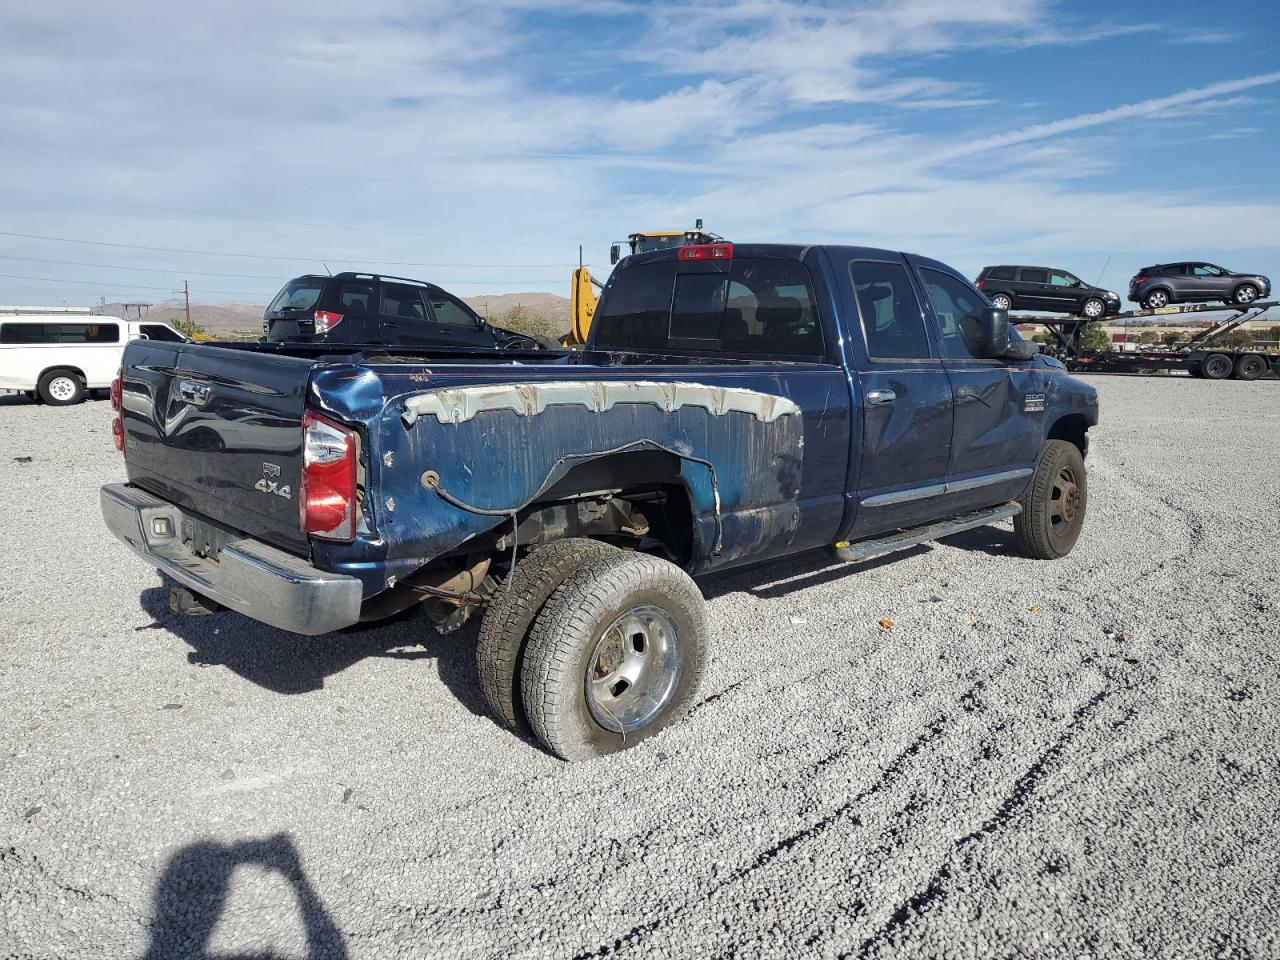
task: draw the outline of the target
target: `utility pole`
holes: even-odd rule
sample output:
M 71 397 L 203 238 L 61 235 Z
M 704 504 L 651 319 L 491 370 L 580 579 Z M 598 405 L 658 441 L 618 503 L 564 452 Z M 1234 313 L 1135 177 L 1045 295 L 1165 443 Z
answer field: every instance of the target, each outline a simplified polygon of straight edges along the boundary
M 189 282 L 184 280 L 184 289 L 185 309 L 186 321 L 188 328 L 190 328 L 191 322 L 191 318 L 189 294 Z

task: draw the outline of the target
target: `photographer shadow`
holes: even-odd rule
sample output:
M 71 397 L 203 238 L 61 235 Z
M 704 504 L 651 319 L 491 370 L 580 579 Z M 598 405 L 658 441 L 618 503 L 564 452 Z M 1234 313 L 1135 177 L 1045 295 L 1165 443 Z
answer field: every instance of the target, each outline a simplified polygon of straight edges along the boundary
M 211 939 L 224 911 L 234 871 L 241 866 L 254 866 L 285 879 L 293 893 L 305 933 L 306 960 L 345 960 L 348 954 L 342 937 L 305 875 L 296 848 L 286 833 L 271 837 L 228 844 L 206 841 L 186 846 L 170 859 L 157 885 L 154 897 L 154 920 L 150 930 L 150 942 L 142 960 L 167 960 L 174 957 L 212 958 Z M 236 960 L 273 960 L 275 953 L 254 952 L 230 954 Z M 218 958 L 229 956 L 219 950 Z

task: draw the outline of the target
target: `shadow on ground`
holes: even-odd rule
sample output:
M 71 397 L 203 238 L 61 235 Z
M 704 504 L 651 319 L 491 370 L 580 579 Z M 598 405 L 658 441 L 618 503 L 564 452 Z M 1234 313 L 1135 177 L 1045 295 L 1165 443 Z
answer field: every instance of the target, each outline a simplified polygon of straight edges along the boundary
M 186 616 L 170 612 L 168 583 L 143 591 L 139 605 L 153 621 L 137 630 L 162 630 L 172 633 L 191 647 L 187 661 L 198 666 L 223 666 L 259 686 L 280 694 L 301 694 L 323 689 L 325 679 L 371 657 L 407 660 L 435 660 L 439 676 L 464 706 L 477 715 L 487 715 L 475 676 L 474 643 L 477 626 L 474 622 L 447 636 L 439 635 L 421 613 L 380 625 L 359 626 L 315 637 L 292 634 L 228 610 L 207 616 Z
M 344 960 L 348 954 L 340 934 L 305 876 L 297 851 L 288 835 L 280 834 L 268 838 L 225 844 L 208 841 L 191 844 L 172 856 L 158 883 L 154 896 L 154 920 L 150 932 L 150 942 L 143 960 L 167 960 L 174 957 L 211 958 L 211 939 L 223 914 L 235 868 L 246 864 L 279 875 L 290 887 L 296 899 L 305 938 L 307 960 Z M 275 953 L 232 953 L 234 960 L 273 960 Z M 228 955 L 220 951 L 216 956 L 227 959 Z
M 474 620 L 453 634 L 440 636 L 420 612 L 389 623 L 357 627 L 316 637 L 301 636 L 271 627 L 230 611 L 204 616 L 185 616 L 170 612 L 168 583 L 143 591 L 139 603 L 152 622 L 136 630 L 162 630 L 174 634 L 191 648 L 187 661 L 196 666 L 223 666 L 257 685 L 280 694 L 301 694 L 323 689 L 325 679 L 371 657 L 435 661 L 439 677 L 464 706 L 477 716 L 489 716 L 478 685 L 473 652 L 479 623 Z M 829 551 L 818 550 L 700 579 L 700 586 L 707 599 L 745 591 L 761 599 L 778 599 L 800 590 L 833 582 L 931 552 L 933 545 L 920 545 L 892 555 L 858 563 L 838 563 Z M 1006 528 L 986 527 L 948 537 L 945 544 L 994 556 L 1016 555 L 1012 532 Z

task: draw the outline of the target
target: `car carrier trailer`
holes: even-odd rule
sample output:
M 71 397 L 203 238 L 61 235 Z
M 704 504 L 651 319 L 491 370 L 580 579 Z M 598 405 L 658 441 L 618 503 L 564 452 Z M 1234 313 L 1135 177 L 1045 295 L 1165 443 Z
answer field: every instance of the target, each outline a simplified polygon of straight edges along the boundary
M 1230 314 L 1168 346 L 1134 351 L 1103 351 L 1086 349 L 1083 342 L 1087 324 L 1093 321 L 1083 317 L 1014 317 L 1014 323 L 1036 323 L 1044 326 L 1056 341 L 1049 350 L 1071 370 L 1085 372 L 1155 374 L 1182 370 L 1194 377 L 1215 380 L 1231 378 L 1248 381 L 1256 380 L 1273 372 L 1280 376 L 1280 354 L 1257 349 L 1240 349 L 1213 345 L 1213 341 L 1251 321 L 1259 319 L 1280 301 L 1264 301 L 1246 305 L 1192 304 L 1130 311 L 1106 317 L 1108 323 L 1133 319 L 1175 317 L 1196 313 L 1226 313 Z

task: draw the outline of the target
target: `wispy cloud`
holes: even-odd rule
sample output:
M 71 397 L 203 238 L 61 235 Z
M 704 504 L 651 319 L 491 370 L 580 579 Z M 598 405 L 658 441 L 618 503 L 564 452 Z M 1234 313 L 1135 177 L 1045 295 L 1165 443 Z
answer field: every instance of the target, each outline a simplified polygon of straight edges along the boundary
M 534 264 L 575 260 L 578 242 L 600 263 L 610 241 L 632 229 L 685 225 L 702 215 L 713 229 L 758 239 L 837 240 L 909 246 L 966 263 L 986 249 L 1087 253 L 1104 225 L 1109 243 L 1174 244 L 1187 237 L 1228 246 L 1275 244 L 1259 225 L 1274 215 L 1275 191 L 1252 197 L 1250 222 L 1228 232 L 1221 212 L 1236 203 L 1228 182 L 1206 177 L 1194 199 L 1167 195 L 1152 185 L 1131 130 L 1180 132 L 1183 158 L 1211 137 L 1272 137 L 1276 73 L 1191 85 L 1213 66 L 1184 59 L 1161 80 L 1143 78 L 1141 99 L 1101 76 L 1121 76 L 1123 43 L 1145 51 L 1154 33 L 1151 24 L 1096 19 L 1047 0 L 804 2 L 800 0 L 729 0 L 723 3 L 499 0 L 463 10 L 443 0 L 374 0 L 357 7 L 234 0 L 206 7 L 194 31 L 185 10 L 157 1 L 105 5 L 84 0 L 52 0 L 8 11 L 0 42 L 0 130 L 21 149 L 0 151 L 0 184 L 35 192 L 0 191 L 0 214 L 8 232 L 106 240 L 149 246 L 294 256 L 370 268 L 395 261 L 463 264 L 432 274 L 439 283 L 493 281 L 493 288 L 546 287 L 557 272 Z M 121 266 L 245 274 L 296 269 L 286 262 L 246 271 L 244 262 L 121 251 Z M 0 255 L 75 262 L 102 259 L 52 243 L 0 237 Z M 74 196 L 122 200 L 126 206 L 75 201 Z

